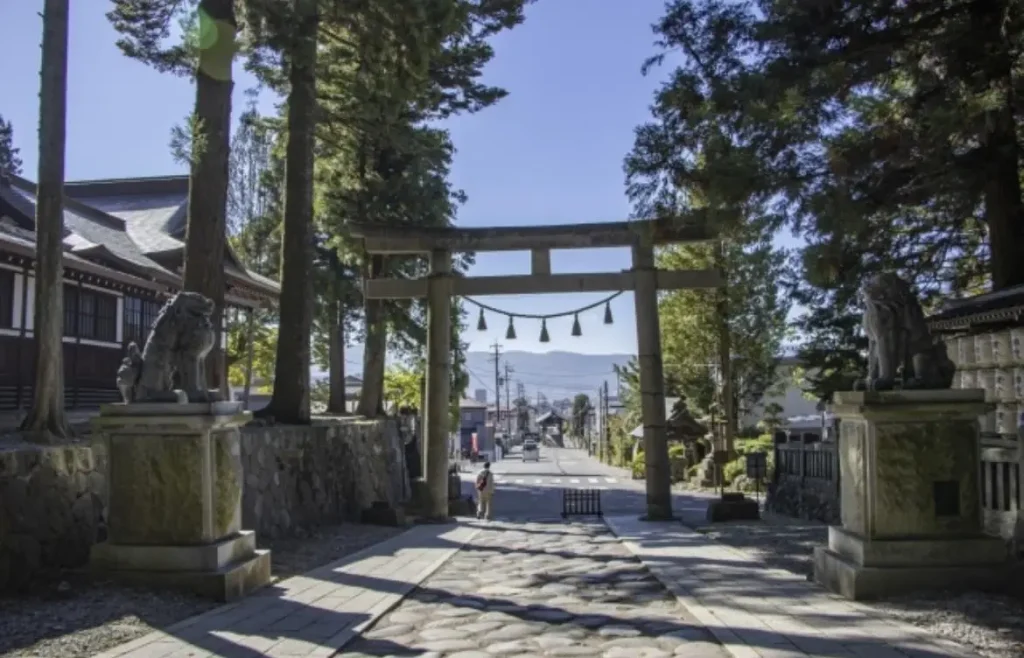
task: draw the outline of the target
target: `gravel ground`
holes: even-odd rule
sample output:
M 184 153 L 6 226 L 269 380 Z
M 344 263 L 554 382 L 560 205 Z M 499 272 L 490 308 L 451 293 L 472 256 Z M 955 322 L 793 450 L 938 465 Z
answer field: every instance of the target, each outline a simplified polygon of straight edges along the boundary
M 978 592 L 957 593 L 949 592 L 934 592 L 867 604 L 881 613 L 918 626 L 934 634 L 969 646 L 986 658 L 1021 658 L 1024 654 L 1024 601 L 1010 597 Z M 809 577 L 811 571 L 811 555 L 813 546 L 827 544 L 827 528 L 824 524 L 796 520 L 765 514 L 764 522 L 737 522 L 697 528 L 709 537 L 738 549 L 755 554 L 771 566 Z
M 187 595 L 123 587 L 109 583 L 90 581 L 80 574 L 65 574 L 64 579 L 43 586 L 44 593 L 30 597 L 0 599 L 0 656 L 7 658 L 85 658 L 215 607 L 215 603 Z M 261 546 L 273 550 L 273 575 L 278 579 L 301 573 L 353 553 L 398 534 L 403 529 L 353 524 L 323 528 L 307 538 L 260 541 Z

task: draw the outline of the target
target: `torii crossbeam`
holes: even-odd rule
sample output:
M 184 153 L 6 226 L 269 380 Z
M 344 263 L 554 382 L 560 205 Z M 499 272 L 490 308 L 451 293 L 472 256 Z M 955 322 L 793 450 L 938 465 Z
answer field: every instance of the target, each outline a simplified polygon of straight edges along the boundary
M 634 291 L 646 466 L 647 518 L 658 521 L 672 518 L 671 481 L 667 446 L 663 372 L 657 290 L 713 288 L 723 284 L 717 270 L 657 270 L 654 260 L 655 245 L 715 241 L 716 235 L 706 227 L 665 219 L 622 222 L 524 227 L 465 228 L 352 225 L 349 234 L 362 241 L 366 253 L 386 255 L 428 255 L 431 273 L 423 279 L 373 278 L 364 280 L 364 295 L 369 299 L 428 298 L 425 466 L 424 475 L 430 500 L 422 501 L 433 518 L 448 516 L 448 447 L 449 427 L 450 315 L 453 296 L 473 296 L 614 291 Z M 549 253 L 555 249 L 607 248 L 628 246 L 632 251 L 632 268 L 624 272 L 552 274 Z M 451 254 L 490 251 L 531 251 L 531 273 L 527 275 L 465 277 L 451 274 Z

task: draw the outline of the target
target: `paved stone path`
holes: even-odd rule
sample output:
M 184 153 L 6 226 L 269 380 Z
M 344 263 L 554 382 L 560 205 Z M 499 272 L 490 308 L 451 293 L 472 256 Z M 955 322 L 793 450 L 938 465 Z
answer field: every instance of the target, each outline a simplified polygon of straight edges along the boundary
M 737 658 L 803 658 L 810 655 L 831 658 L 974 658 L 976 654 L 954 643 L 929 636 L 922 629 L 882 616 L 869 607 L 834 596 L 816 585 L 790 572 L 770 567 L 750 555 L 714 541 L 677 523 L 643 523 L 634 516 L 608 517 L 608 524 L 623 541 L 626 548 L 643 562 L 659 580 L 666 584 L 705 627 Z
M 486 522 L 468 544 L 395 609 L 381 619 L 359 639 L 345 647 L 342 655 L 356 657 L 377 656 L 443 656 L 453 658 L 552 656 L 588 656 L 610 658 L 667 658 L 674 655 L 692 658 L 725 658 L 729 656 L 700 623 L 633 557 L 602 523 Z
M 429 525 L 417 527 L 354 555 L 272 585 L 239 602 L 223 606 L 102 653 L 94 658 L 233 658 L 286 657 L 327 658 L 364 630 L 452 556 L 478 530 L 466 525 Z

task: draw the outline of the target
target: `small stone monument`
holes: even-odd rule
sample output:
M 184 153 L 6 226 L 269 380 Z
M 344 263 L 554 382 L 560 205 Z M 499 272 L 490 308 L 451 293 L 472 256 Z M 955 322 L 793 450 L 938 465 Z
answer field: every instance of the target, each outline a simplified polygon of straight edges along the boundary
M 92 546 L 91 567 L 129 582 L 182 587 L 219 600 L 232 600 L 270 582 L 270 553 L 256 548 L 255 533 L 241 529 L 242 472 L 239 428 L 252 417 L 236 402 L 223 402 L 205 388 L 205 357 L 216 341 L 210 319 L 214 305 L 200 294 L 184 292 L 171 299 L 161 311 L 141 352 L 133 342 L 117 378 L 126 402 L 104 406 L 93 425 L 108 454 L 108 541 Z
M 1004 541 L 983 535 L 979 479 L 980 463 L 978 416 L 989 409 L 983 390 L 950 390 L 953 371 L 943 344 L 930 337 L 921 308 L 906 282 L 888 273 L 871 279 L 863 288 L 866 333 L 869 339 L 869 373 L 860 385 L 868 390 L 835 393 L 831 412 L 841 420 L 839 440 L 841 527 L 829 527 L 829 546 L 814 548 L 814 580 L 850 599 L 874 599 L 921 589 L 997 583 L 1009 556 Z

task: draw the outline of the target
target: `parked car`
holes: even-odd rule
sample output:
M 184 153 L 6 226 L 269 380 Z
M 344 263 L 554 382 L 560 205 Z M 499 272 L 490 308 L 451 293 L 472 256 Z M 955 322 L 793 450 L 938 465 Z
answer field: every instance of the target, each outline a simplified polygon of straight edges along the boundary
M 522 461 L 539 461 L 539 446 L 535 440 L 528 439 L 523 443 L 522 452 Z

